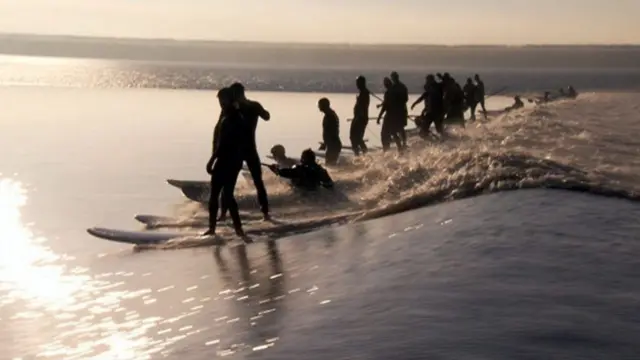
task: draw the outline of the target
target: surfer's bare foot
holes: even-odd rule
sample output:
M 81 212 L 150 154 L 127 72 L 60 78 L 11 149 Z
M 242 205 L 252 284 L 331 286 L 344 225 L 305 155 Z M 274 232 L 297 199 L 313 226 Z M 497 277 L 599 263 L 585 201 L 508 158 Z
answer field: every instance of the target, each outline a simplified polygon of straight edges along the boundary
M 272 221 L 272 219 L 270 215 L 270 214 L 267 213 L 263 215 L 263 221 Z
M 243 235 L 245 236 L 242 236 L 242 238 L 245 244 L 253 243 L 253 240 L 249 237 L 247 235 Z

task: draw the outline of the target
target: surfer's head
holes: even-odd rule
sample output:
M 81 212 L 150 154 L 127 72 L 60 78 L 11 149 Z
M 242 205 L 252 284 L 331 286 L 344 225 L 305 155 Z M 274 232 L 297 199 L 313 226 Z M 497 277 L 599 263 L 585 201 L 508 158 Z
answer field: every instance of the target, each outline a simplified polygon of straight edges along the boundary
M 480 81 L 480 77 L 479 74 L 475 74 L 474 77 L 475 80 L 479 82 Z
M 245 99 L 245 90 L 244 85 L 238 82 L 234 82 L 229 88 L 230 88 L 233 95 L 234 99 L 238 100 L 242 100 Z
M 284 145 L 278 144 L 272 147 L 270 151 L 273 157 L 277 159 L 286 157 Z
M 233 102 L 233 95 L 230 89 L 231 88 L 223 88 L 218 91 L 217 95 L 219 102 L 220 105 L 222 109 L 229 107 Z
M 366 88 L 366 78 L 363 76 L 361 75 L 357 77 L 356 82 L 357 87 L 360 89 Z
M 330 102 L 328 98 L 324 97 L 318 101 L 318 107 L 320 111 L 324 112 L 330 109 Z
M 395 83 L 399 82 L 399 75 L 396 71 L 392 71 L 394 72 L 391 72 L 390 76 L 391 80 Z
M 307 149 L 303 151 L 301 155 L 300 162 L 305 165 L 311 164 L 315 164 L 316 160 L 316 156 L 313 150 L 311 149 Z
M 388 89 L 392 87 L 392 82 L 390 78 L 389 77 L 385 77 L 383 80 L 383 84 L 386 89 Z

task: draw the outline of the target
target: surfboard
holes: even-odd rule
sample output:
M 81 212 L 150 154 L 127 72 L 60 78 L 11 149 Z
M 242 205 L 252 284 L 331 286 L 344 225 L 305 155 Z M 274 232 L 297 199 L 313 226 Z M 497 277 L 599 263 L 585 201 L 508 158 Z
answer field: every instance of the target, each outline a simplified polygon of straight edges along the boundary
M 166 180 L 168 184 L 178 188 L 191 187 L 208 186 L 210 182 L 211 181 L 205 180 L 182 180 L 172 179 L 168 179 Z
M 172 228 L 183 227 L 198 227 L 207 226 L 208 216 L 198 216 L 187 218 L 176 218 L 167 216 L 163 216 L 144 214 L 139 214 L 134 216 L 135 220 L 145 225 L 149 228 L 154 228 L 163 227 L 167 228 L 174 227 Z
M 160 232 L 138 231 L 131 231 L 94 227 L 86 230 L 89 234 L 98 238 L 117 242 L 135 245 L 147 244 L 158 244 L 166 242 L 170 240 L 191 237 L 204 237 L 200 234 L 195 232 Z

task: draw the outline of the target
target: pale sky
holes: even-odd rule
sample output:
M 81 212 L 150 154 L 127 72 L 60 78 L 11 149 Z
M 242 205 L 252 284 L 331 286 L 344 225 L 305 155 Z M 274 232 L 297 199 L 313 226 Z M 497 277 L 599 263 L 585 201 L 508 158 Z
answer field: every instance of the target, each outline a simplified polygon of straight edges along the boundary
M 349 0 L 0 0 L 0 32 L 84 35 L 123 37 L 299 42 L 461 44 L 605 44 L 609 43 L 640 44 L 640 0 Z

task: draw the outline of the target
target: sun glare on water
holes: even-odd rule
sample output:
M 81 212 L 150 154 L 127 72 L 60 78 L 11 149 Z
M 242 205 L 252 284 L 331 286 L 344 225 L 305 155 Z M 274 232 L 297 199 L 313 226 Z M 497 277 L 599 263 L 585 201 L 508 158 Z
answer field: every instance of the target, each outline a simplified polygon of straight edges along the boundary
M 21 210 L 27 203 L 27 193 L 22 184 L 14 180 L 0 178 L 0 310 L 8 306 L 6 313 L 13 313 L 13 317 L 7 320 L 22 324 L 26 321 L 39 324 L 53 324 L 56 328 L 54 336 L 45 334 L 31 333 L 34 339 L 26 343 L 37 345 L 40 350 L 33 354 L 41 358 L 88 359 L 144 359 L 150 356 L 150 340 L 145 334 L 153 325 L 119 323 L 110 318 L 109 314 L 123 307 L 119 301 L 128 293 L 120 291 L 104 291 L 113 286 L 109 282 L 95 280 L 89 275 L 87 269 L 69 269 L 61 264 L 65 259 L 45 246 L 45 239 L 36 237 L 23 222 Z M 1 323 L 6 324 L 7 319 L 3 319 Z

